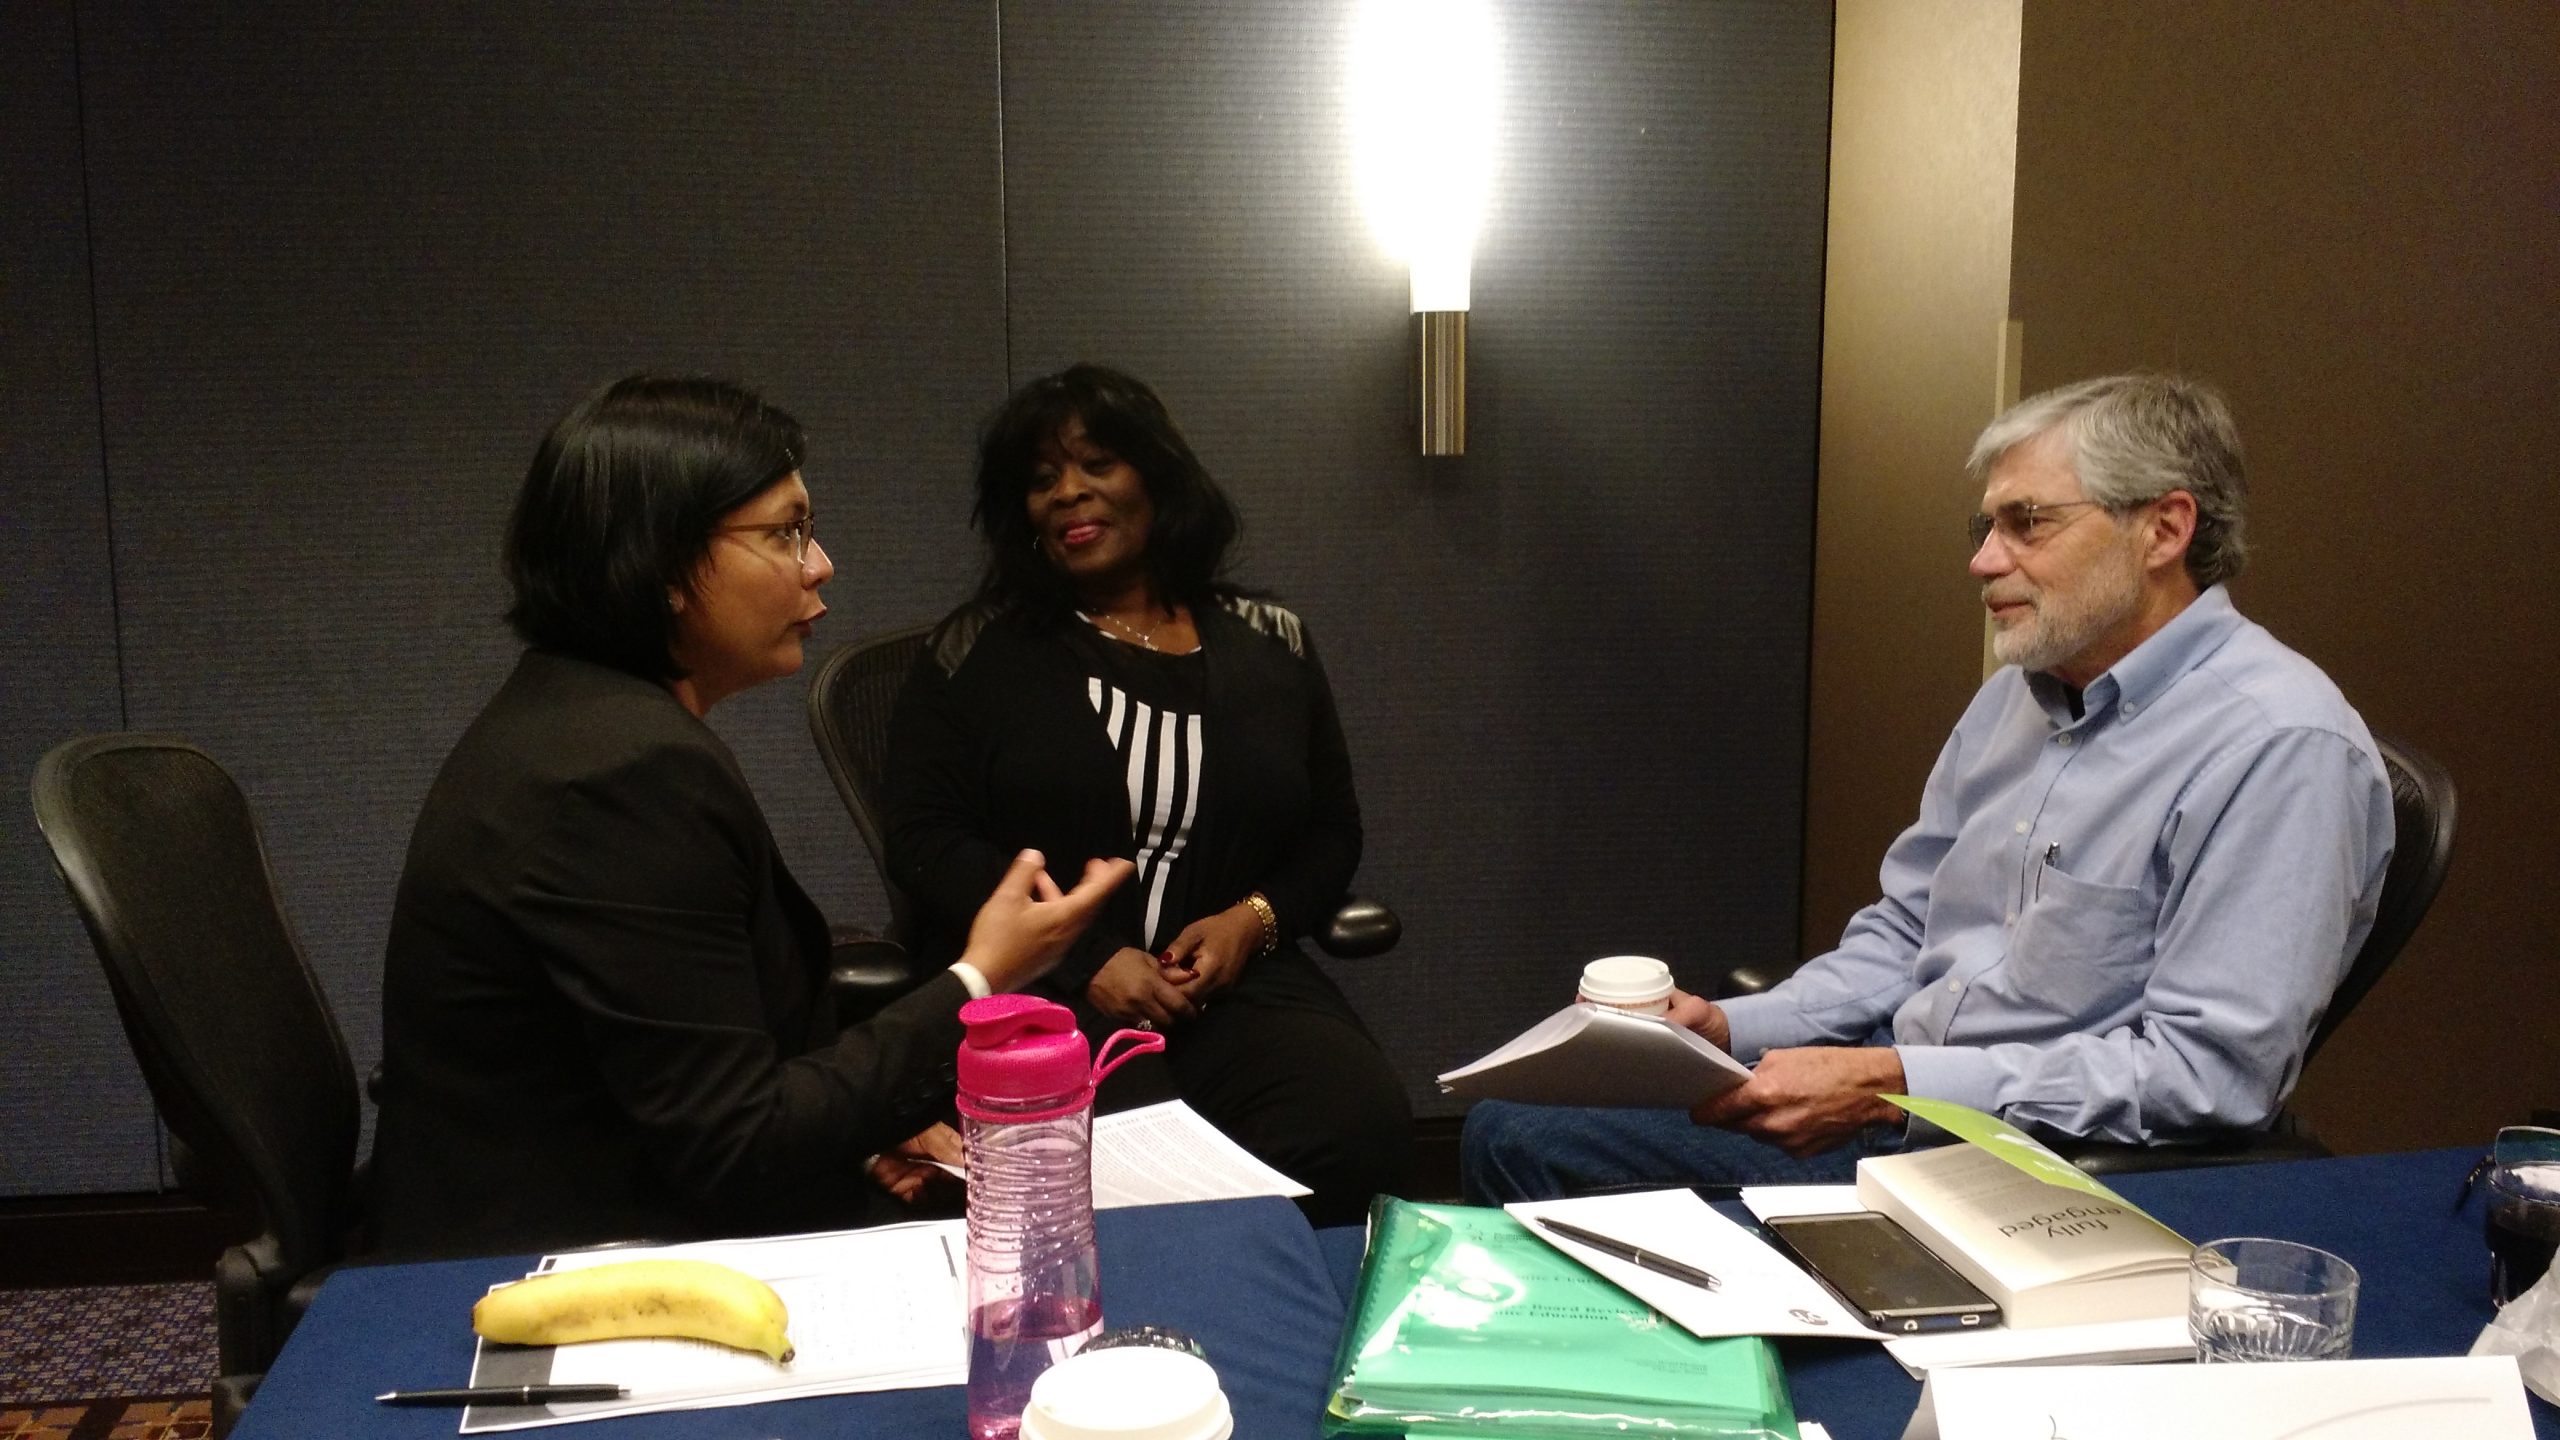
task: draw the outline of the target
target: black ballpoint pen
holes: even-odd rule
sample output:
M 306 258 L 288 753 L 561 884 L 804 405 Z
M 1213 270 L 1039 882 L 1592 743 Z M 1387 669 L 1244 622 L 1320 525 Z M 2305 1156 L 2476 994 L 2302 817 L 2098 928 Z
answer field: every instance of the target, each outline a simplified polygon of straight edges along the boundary
M 1536 1223 L 1562 1236 L 1644 1269 L 1711 1291 L 1720 1290 L 1720 1281 L 1713 1274 L 1665 1257 L 1624 1241 L 1601 1235 L 1578 1226 L 1541 1216 L 1535 1216 Z
M 610 1384 L 570 1384 L 424 1389 L 386 1392 L 375 1397 L 379 1403 L 400 1406 L 537 1405 L 607 1401 L 628 1398 L 627 1388 Z

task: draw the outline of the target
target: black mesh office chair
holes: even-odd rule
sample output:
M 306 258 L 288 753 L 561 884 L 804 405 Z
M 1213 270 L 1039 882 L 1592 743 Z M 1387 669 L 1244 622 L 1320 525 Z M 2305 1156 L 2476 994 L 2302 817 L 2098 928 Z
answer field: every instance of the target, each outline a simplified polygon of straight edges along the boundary
M 2455 830 L 2457 791 L 2449 772 L 2431 757 L 2401 741 L 2378 734 L 2374 737 L 2392 787 L 2395 840 L 2374 923 L 2308 1041 L 2305 1066 L 2393 963 L 2431 905 L 2449 868 Z M 2296 1114 L 2285 1109 L 2267 1130 L 2149 1146 L 2105 1141 L 2061 1141 L 2052 1145 L 2090 1174 L 2102 1174 L 2319 1157 L 2330 1153 Z M 1736 969 L 1719 986 L 1719 996 L 1756 993 L 1780 978 L 1755 969 Z
M 254 817 L 237 785 L 209 756 L 174 737 L 116 734 L 67 741 L 40 759 L 31 788 L 36 817 L 99 957 L 148 1088 L 176 1142 L 180 1180 L 216 1208 L 245 1211 L 260 1233 L 220 1256 L 215 1273 L 220 1378 L 215 1386 L 216 1434 L 226 1433 L 330 1266 L 345 1255 L 358 1213 L 358 1089 L 341 1033 L 280 904 Z
M 840 929 L 837 935 L 835 981 L 840 1009 L 849 1019 L 876 1007 L 920 981 L 899 941 L 911 932 L 912 902 L 887 874 L 880 810 L 890 722 L 897 696 L 933 631 L 929 624 L 861 640 L 836 652 L 817 668 L 809 688 L 809 719 L 816 746 L 871 855 L 892 911 L 884 933 Z M 1315 938 L 1335 958 L 1365 958 L 1386 952 L 1401 938 L 1401 920 L 1377 902 L 1350 897 Z

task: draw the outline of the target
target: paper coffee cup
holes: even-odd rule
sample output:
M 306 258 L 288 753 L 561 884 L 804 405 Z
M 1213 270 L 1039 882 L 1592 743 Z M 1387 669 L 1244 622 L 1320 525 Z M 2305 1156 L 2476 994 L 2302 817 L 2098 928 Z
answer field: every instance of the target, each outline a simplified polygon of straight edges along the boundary
M 1231 1410 L 1213 1369 L 1201 1358 L 1181 1351 L 1142 1346 L 1082 1352 L 1044 1372 L 1034 1383 L 1019 1432 L 1022 1440 L 1229 1440 L 1234 1428 Z
M 1587 1003 L 1601 1005 L 1633 1013 L 1657 1016 L 1668 1015 L 1674 986 L 1668 964 L 1653 957 L 1626 955 L 1600 958 L 1588 963 L 1583 972 L 1577 999 Z

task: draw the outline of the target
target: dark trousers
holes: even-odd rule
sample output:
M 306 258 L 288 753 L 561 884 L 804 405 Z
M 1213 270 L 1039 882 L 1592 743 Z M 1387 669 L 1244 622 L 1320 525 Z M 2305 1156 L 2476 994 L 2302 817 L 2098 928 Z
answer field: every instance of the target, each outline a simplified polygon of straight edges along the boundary
M 1858 1158 L 1900 1151 L 1905 1139 L 1894 1127 L 1871 1127 L 1837 1149 L 1799 1159 L 1744 1134 L 1697 1125 L 1681 1110 L 1556 1107 L 1484 1100 L 1467 1112 L 1462 1139 L 1462 1187 L 1470 1204 L 1488 1205 L 1639 1188 L 1839 1183 L 1853 1180 Z

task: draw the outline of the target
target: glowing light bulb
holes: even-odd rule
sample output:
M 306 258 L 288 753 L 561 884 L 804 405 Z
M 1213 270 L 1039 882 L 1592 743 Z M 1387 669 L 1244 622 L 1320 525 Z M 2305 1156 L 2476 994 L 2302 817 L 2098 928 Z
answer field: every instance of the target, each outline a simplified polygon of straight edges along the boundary
M 1495 173 L 1499 78 L 1498 40 L 1487 0 L 1365 0 L 1355 21 L 1350 87 L 1355 170 L 1365 211 L 1384 248 L 1411 267 L 1411 307 L 1415 312 L 1469 309 L 1473 250 Z

